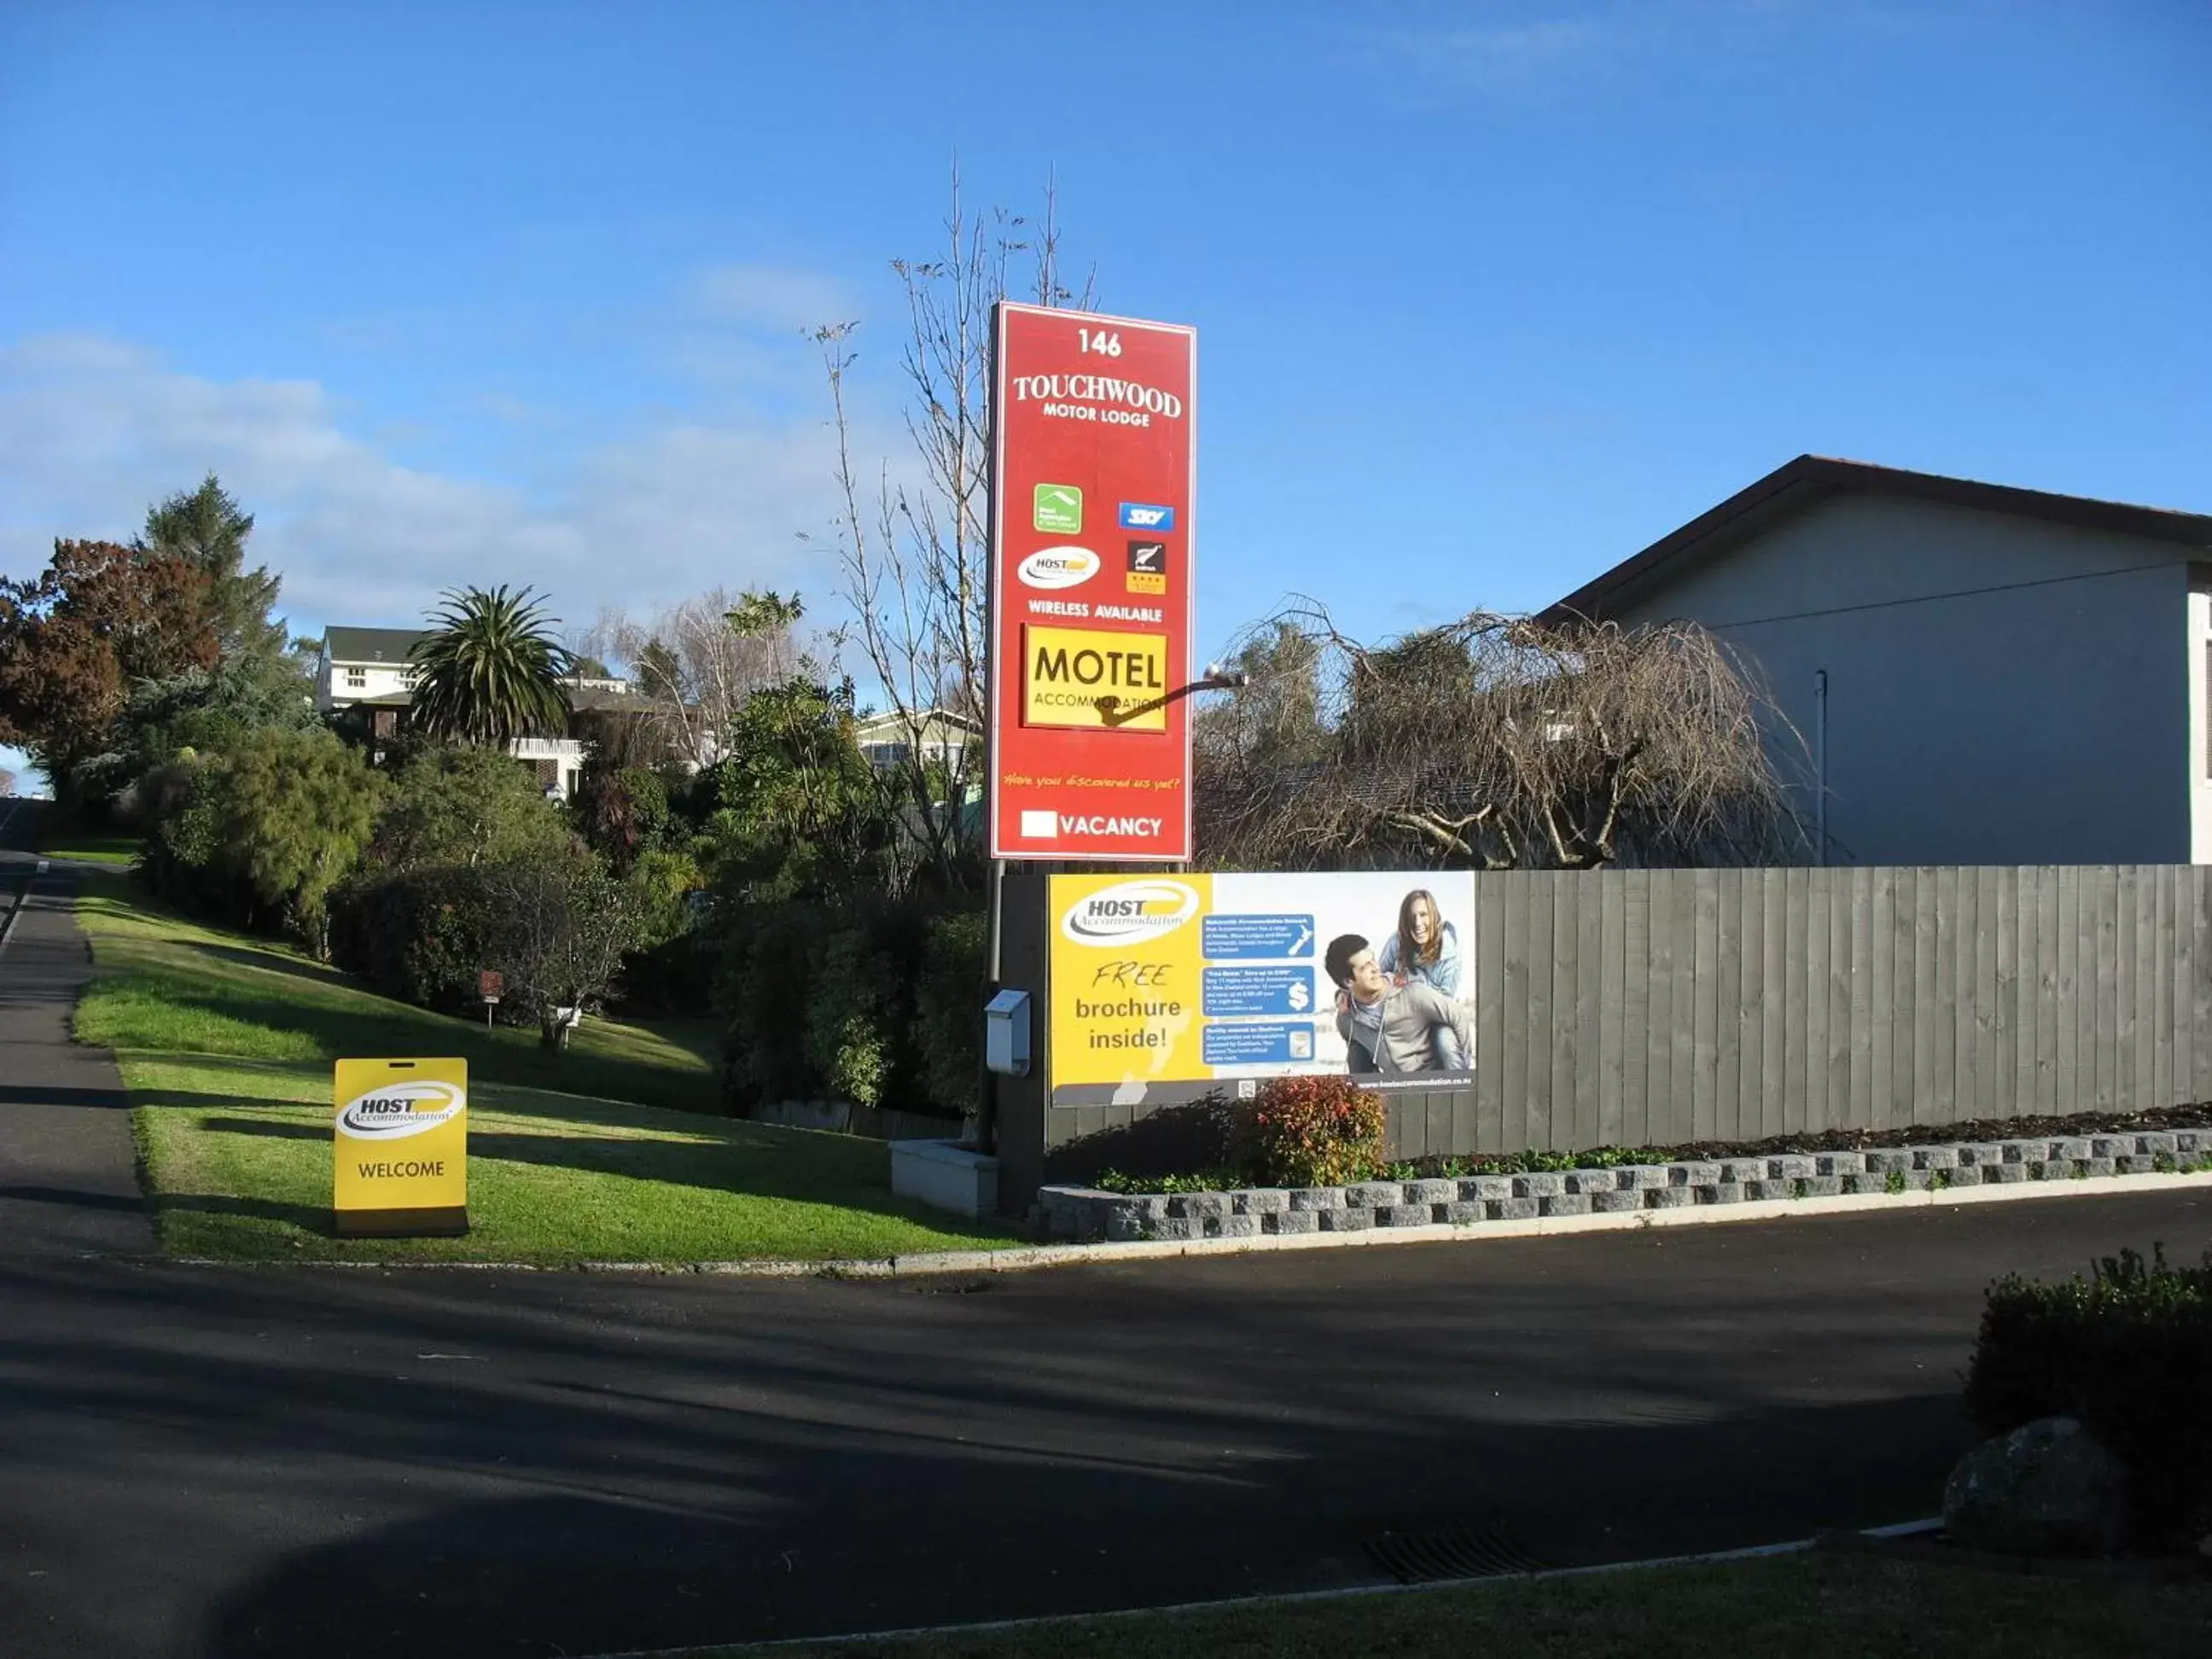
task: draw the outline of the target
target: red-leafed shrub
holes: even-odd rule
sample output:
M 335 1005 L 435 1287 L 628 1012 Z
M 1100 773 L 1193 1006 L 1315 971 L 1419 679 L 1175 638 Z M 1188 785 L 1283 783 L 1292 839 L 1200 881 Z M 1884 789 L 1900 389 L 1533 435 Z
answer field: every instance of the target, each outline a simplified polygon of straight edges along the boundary
M 1278 1078 L 1262 1084 L 1253 1099 L 1238 1103 L 1231 1123 L 1230 1146 L 1232 1160 L 1255 1182 L 1271 1186 L 1303 1187 L 1337 1185 L 1366 1178 L 1380 1161 L 1386 1124 L 1385 1110 L 1378 1095 L 1358 1089 L 1346 1075 Z

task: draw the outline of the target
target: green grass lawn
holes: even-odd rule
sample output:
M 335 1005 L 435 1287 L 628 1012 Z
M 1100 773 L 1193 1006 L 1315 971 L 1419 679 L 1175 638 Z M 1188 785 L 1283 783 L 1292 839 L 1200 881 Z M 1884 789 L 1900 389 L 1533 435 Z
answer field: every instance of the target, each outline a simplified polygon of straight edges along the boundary
M 114 1048 L 135 1107 L 134 1128 L 161 1247 L 178 1255 L 248 1260 L 650 1261 L 874 1257 L 1011 1242 L 1004 1230 L 969 1225 L 892 1197 L 886 1146 L 867 1139 L 774 1127 L 672 1107 L 712 1105 L 716 1090 L 704 1029 L 587 1021 L 566 1056 L 540 1050 L 533 1033 L 496 1031 L 394 1002 L 279 945 L 177 917 L 148 903 L 122 878 L 85 877 L 78 903 L 100 971 L 75 1017 L 78 1040 Z M 459 1239 L 339 1240 L 330 1234 L 333 1059 L 460 1055 L 471 1064 L 470 1235 Z
M 38 852 L 47 858 L 97 864 L 118 868 L 127 867 L 137 857 L 142 842 L 137 835 L 118 833 L 101 828 L 88 828 L 62 824 L 41 825 Z
M 1814 1552 L 1767 1559 L 1201 1612 L 1073 1620 L 1004 1631 L 863 1643 L 823 1643 L 777 1648 L 794 1659 L 845 1654 L 875 1659 L 1014 1659 L 1046 1651 L 1060 1659 L 1313 1659 L 1364 1654 L 1435 1659 L 1492 1654 L 1533 1659 L 1620 1656 L 1621 1659 L 1705 1659 L 1711 1656 L 1784 1655 L 1794 1659 L 1862 1659 L 1871 1655 L 1954 1659 L 2060 1659 L 2061 1656 L 2121 1655 L 2197 1659 L 2212 1648 L 2212 1585 L 2045 1579 Z M 742 1647 L 698 1650 L 697 1659 L 758 1650 Z
M 379 996 L 343 974 L 271 941 L 185 919 L 152 902 L 123 876 L 90 871 L 81 877 L 77 916 L 91 938 L 100 976 L 77 1008 L 75 1031 L 81 1041 L 124 1050 L 294 1060 L 382 1055 L 459 1055 L 470 1060 L 472 1078 L 674 1108 L 712 1111 L 720 1106 L 709 1021 L 635 1024 L 592 1017 L 579 1028 L 566 1054 L 543 1049 L 535 1031 L 484 1026 Z

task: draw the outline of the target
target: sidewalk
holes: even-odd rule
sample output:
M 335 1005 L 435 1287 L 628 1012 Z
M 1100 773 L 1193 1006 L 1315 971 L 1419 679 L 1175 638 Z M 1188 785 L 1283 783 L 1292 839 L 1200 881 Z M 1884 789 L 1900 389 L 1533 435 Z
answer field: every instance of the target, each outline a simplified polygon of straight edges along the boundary
M 149 1215 L 137 1182 L 126 1097 L 112 1054 L 72 1044 L 69 1029 L 71 1011 L 92 970 L 88 943 L 70 911 L 74 879 L 57 871 L 36 877 L 0 952 L 0 1260 L 151 1251 L 153 1242 Z M 27 854 L 0 850 L 0 916 L 34 866 Z

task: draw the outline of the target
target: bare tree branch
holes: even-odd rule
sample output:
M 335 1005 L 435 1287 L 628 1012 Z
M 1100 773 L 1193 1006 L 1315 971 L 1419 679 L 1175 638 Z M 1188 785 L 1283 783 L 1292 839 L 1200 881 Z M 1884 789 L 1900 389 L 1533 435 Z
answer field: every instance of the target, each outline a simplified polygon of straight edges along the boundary
M 1201 708 L 1196 726 L 1200 856 L 1216 866 L 1267 869 L 1395 864 L 1504 869 L 1535 860 L 1559 868 L 1768 862 L 1783 859 L 1802 840 L 1773 755 L 1802 744 L 1749 670 L 1720 641 L 1691 623 L 1556 629 L 1485 611 L 1370 646 L 1346 635 L 1318 605 L 1303 601 L 1249 631 L 1237 658 L 1249 684 Z

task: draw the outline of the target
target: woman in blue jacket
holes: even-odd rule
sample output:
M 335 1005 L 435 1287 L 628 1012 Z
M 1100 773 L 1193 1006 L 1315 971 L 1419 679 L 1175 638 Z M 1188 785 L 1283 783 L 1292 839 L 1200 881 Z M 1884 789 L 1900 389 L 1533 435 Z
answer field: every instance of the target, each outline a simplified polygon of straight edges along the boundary
M 1414 889 L 1401 900 L 1396 932 L 1384 941 L 1376 957 L 1377 967 L 1401 984 L 1415 981 L 1425 983 L 1449 999 L 1458 999 L 1462 962 L 1455 928 L 1443 919 L 1431 891 Z M 1441 1070 L 1464 1071 L 1470 1068 L 1470 1057 L 1461 1052 L 1455 1035 L 1447 1028 L 1437 1032 L 1437 1062 Z

